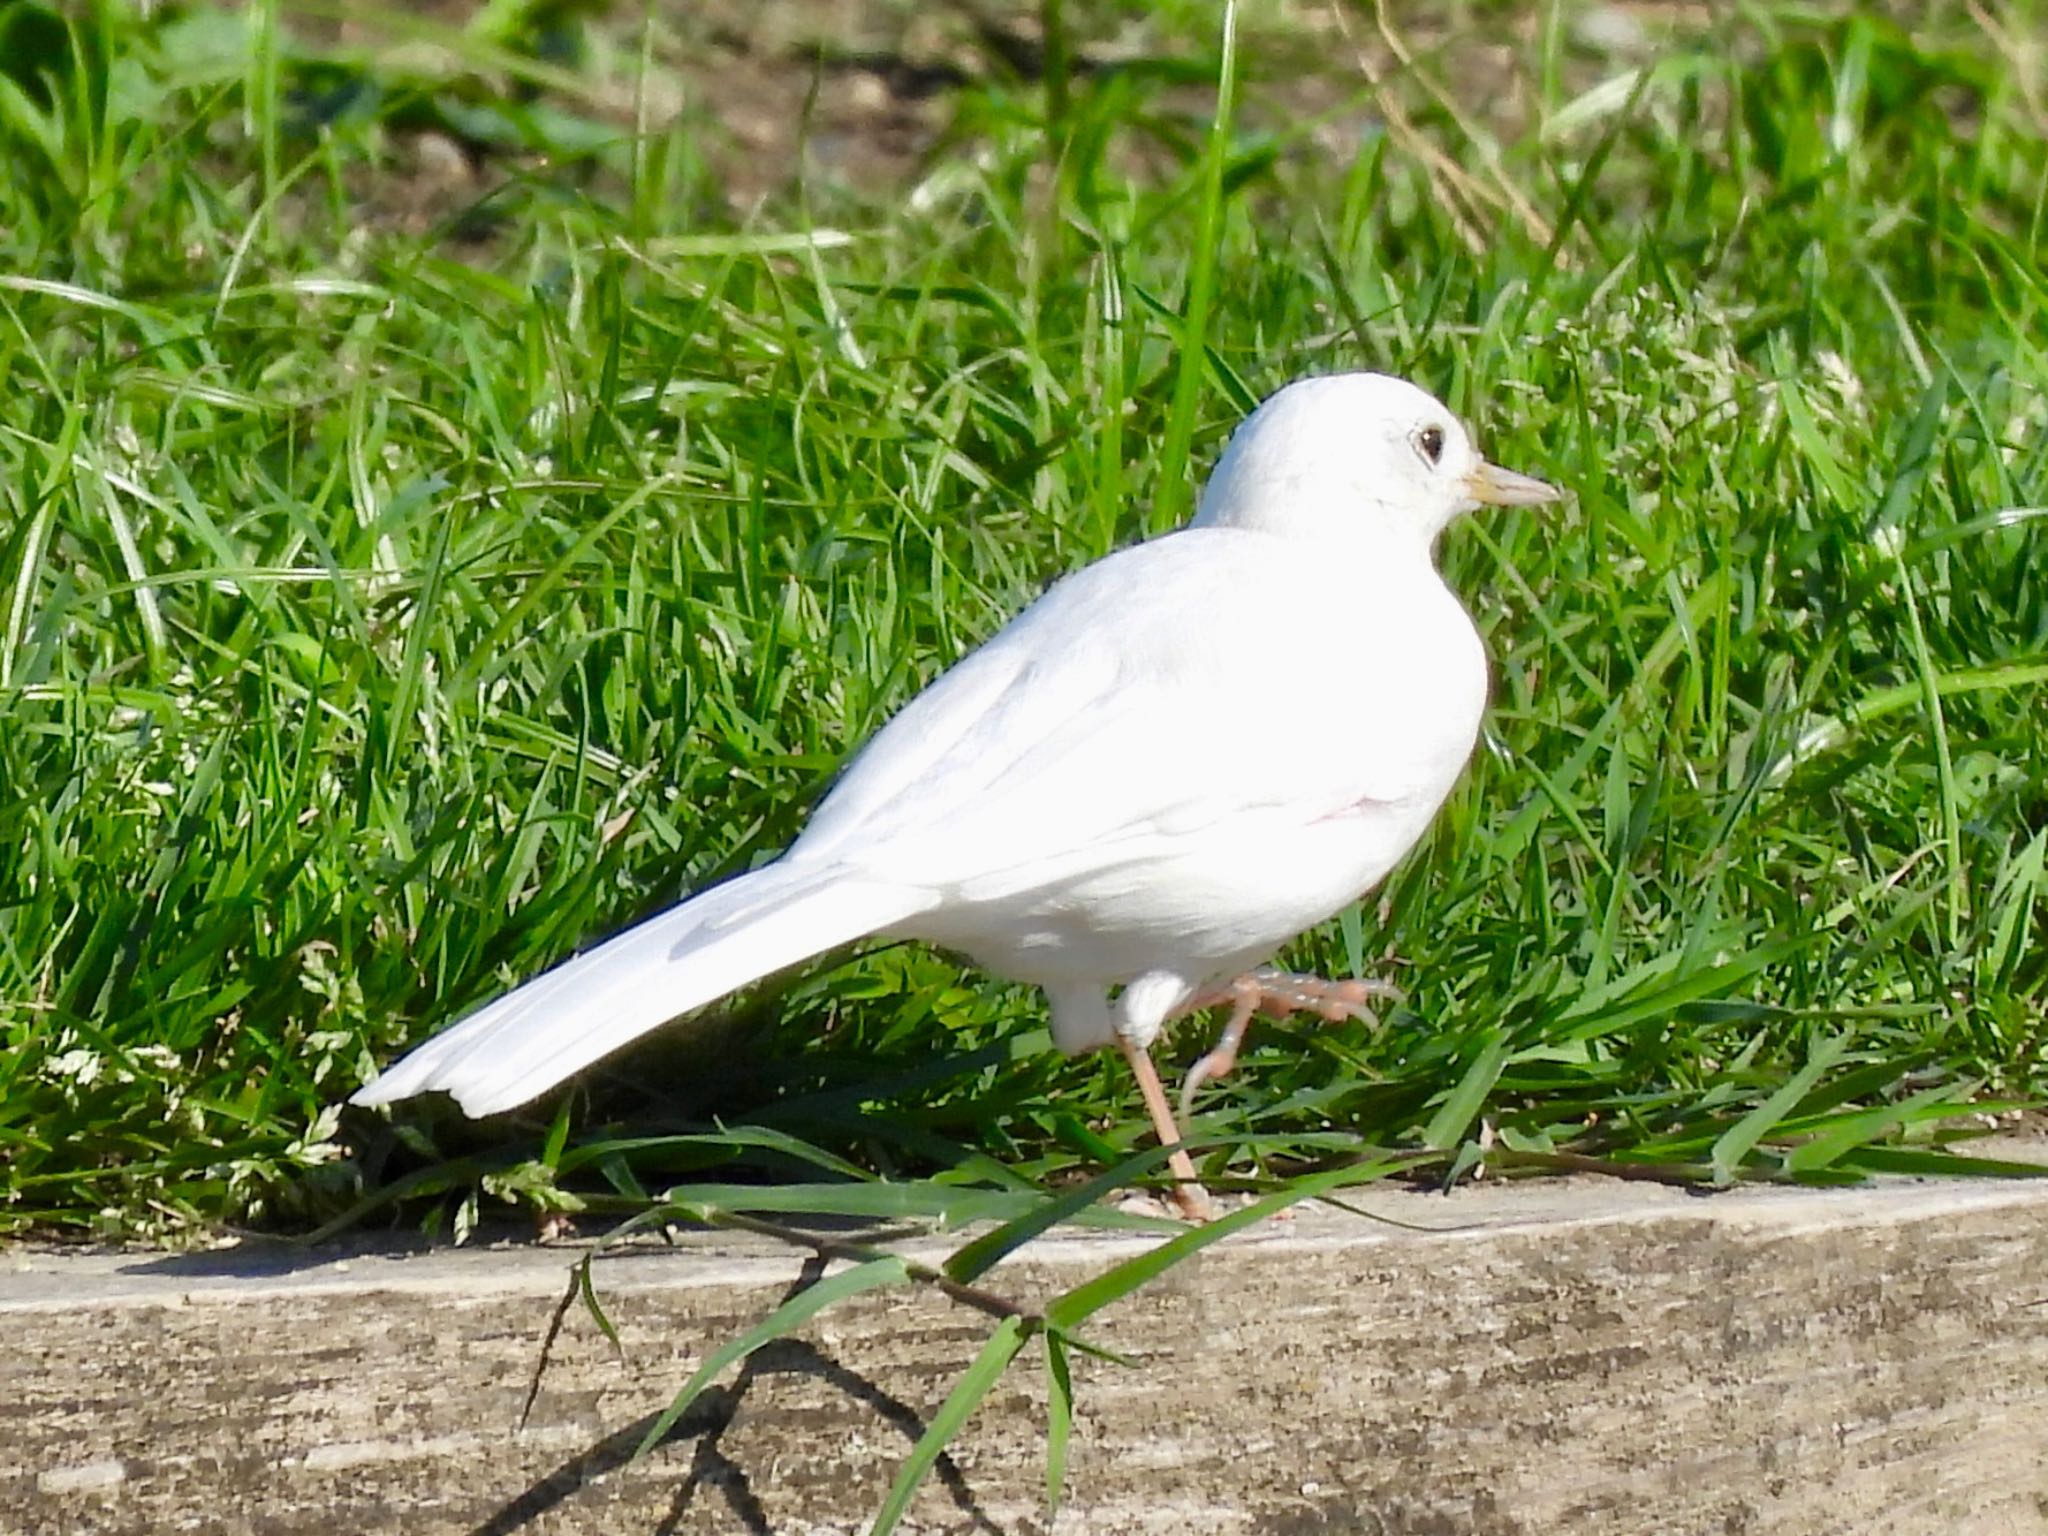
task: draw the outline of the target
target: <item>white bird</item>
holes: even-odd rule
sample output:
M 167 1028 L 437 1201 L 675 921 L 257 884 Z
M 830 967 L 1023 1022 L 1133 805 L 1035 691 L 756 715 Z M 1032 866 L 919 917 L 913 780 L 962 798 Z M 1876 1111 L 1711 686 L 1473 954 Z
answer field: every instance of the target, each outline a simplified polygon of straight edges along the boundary
M 1190 1073 L 1186 1089 L 1228 1070 L 1252 1010 L 1306 1007 L 1339 1018 L 1384 989 L 1254 969 L 1280 945 L 1369 892 L 1417 841 L 1457 780 L 1476 740 L 1489 682 L 1480 636 L 1434 566 L 1437 535 L 1476 504 L 1528 505 L 1557 499 L 1549 484 L 1486 463 L 1454 415 L 1422 390 L 1387 375 L 1347 374 L 1298 380 L 1267 399 L 1234 434 L 1186 527 L 1115 553 L 1064 579 L 910 702 L 858 754 L 783 857 L 694 896 L 499 998 L 415 1050 L 353 1096 L 368 1106 L 444 1089 L 473 1117 L 517 1107 L 645 1033 L 757 979 L 868 936 L 927 941 L 1047 992 L 1054 1041 L 1066 1053 L 1120 1046 L 1163 1142 L 1181 1141 L 1148 1049 L 1174 1016 L 1230 999 L 1237 1008 L 1218 1047 Z M 1184 1213 L 1208 1214 L 1191 1162 L 1178 1150 L 1172 1160 Z

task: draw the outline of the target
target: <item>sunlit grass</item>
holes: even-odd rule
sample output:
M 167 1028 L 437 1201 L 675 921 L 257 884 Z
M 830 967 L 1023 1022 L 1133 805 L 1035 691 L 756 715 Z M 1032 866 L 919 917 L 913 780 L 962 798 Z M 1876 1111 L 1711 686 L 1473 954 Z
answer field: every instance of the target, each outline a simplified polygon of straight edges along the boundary
M 1480 520 L 1450 536 L 1444 565 L 1486 630 L 1497 676 L 1487 742 L 1436 829 L 1380 896 L 1297 945 L 1294 961 L 1396 978 L 1409 996 L 1377 1029 L 1260 1026 L 1241 1072 L 1202 1100 L 1209 1178 L 1256 1183 L 1376 1149 L 1434 1150 L 1442 1174 L 1636 1160 L 1687 1178 L 1830 1177 L 1914 1167 L 1980 1103 L 2040 1088 L 2048 820 L 2048 386 L 2041 85 L 2003 63 L 1959 10 L 1916 25 L 1761 11 L 1728 39 L 1676 36 L 1610 56 L 1546 15 L 1510 77 L 1530 105 L 1477 194 L 1447 184 L 1427 145 L 1471 168 L 1482 109 L 1425 55 L 1376 94 L 1351 79 L 1306 119 L 1287 119 L 1271 17 L 1247 21 L 1245 105 L 1233 131 L 1208 136 L 1216 41 L 1202 15 L 1156 23 L 1156 57 L 964 93 L 955 143 L 913 194 L 877 201 L 813 184 L 738 227 L 709 216 L 688 125 L 636 141 L 581 119 L 575 98 L 505 89 L 502 189 L 443 239 L 363 228 L 351 189 L 389 164 L 408 80 L 320 121 L 315 88 L 386 67 L 246 46 L 237 17 L 58 22 L 34 68 L 0 76 L 0 797 L 0 1222 L 128 1232 L 245 1221 L 309 1225 L 381 1190 L 466 1225 L 484 1197 L 630 1212 L 670 1185 L 714 1181 L 726 1208 L 833 1210 L 964 1220 L 1121 1164 L 1145 1141 L 1119 1065 L 1047 1055 L 1039 1000 L 907 947 L 826 963 L 627 1057 L 566 1097 L 480 1128 L 432 1106 L 343 1117 L 334 1106 L 381 1061 L 582 943 L 784 845 L 846 754 L 909 695 L 1062 572 L 1174 519 L 1226 431 L 1256 397 L 1299 372 L 1369 366 L 1414 376 L 1471 416 L 1491 457 L 1570 486 L 1566 510 Z M 1348 707 L 1340 673 L 1271 679 L 1270 726 L 1217 726 L 1215 753 L 1316 751 L 1300 720 Z M 1188 335 L 1191 240 L 1214 227 L 1214 293 Z

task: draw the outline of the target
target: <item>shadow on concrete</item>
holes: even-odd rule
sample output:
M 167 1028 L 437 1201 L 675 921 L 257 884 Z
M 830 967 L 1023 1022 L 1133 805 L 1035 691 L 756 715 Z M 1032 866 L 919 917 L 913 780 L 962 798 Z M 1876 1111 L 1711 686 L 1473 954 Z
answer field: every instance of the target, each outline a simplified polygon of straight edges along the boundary
M 124 1276 L 161 1276 L 174 1279 L 277 1279 L 363 1259 L 407 1259 L 460 1250 L 472 1254 L 503 1250 L 529 1254 L 558 1254 L 567 1266 L 586 1254 L 596 1266 L 645 1259 L 649 1254 L 673 1250 L 674 1237 L 665 1232 L 590 1251 L 582 1237 L 551 1241 L 537 1239 L 531 1222 L 481 1226 L 466 1245 L 389 1232 L 348 1234 L 311 1240 L 255 1234 L 239 1236 L 231 1245 L 214 1249 L 147 1255 L 117 1266 Z M 803 1216 L 786 1222 L 794 1231 L 856 1237 L 863 1243 L 877 1247 L 923 1235 L 923 1228 L 910 1224 L 878 1225 L 871 1217 Z M 707 1229 L 678 1221 L 671 1232 L 701 1232 Z
M 665 1514 L 648 1536 L 674 1536 L 701 1493 L 715 1494 L 727 1505 L 732 1528 L 756 1536 L 778 1536 L 745 1468 L 720 1447 L 748 1392 L 764 1377 L 799 1374 L 821 1380 L 902 1432 L 907 1453 L 928 1427 L 918 1410 L 807 1342 L 785 1338 L 762 1347 L 746 1359 L 731 1386 L 707 1388 L 659 1443 L 664 1448 L 695 1440 L 689 1467 Z M 597 1479 L 628 1465 L 660 1413 L 654 1412 L 601 1439 L 560 1465 L 473 1529 L 470 1536 L 516 1536 Z M 942 1452 L 929 1474 L 979 1532 L 1004 1536 L 1003 1529 L 986 1514 L 957 1463 Z M 813 1259 L 784 1296 L 785 1301 L 813 1285 L 824 1273 L 824 1261 Z
M 430 1245 L 423 1240 L 410 1242 L 381 1235 L 354 1240 L 332 1240 L 314 1244 L 287 1239 L 243 1237 L 227 1248 L 156 1255 L 120 1266 L 121 1274 L 178 1278 L 279 1278 L 362 1258 L 410 1258 L 430 1251 Z

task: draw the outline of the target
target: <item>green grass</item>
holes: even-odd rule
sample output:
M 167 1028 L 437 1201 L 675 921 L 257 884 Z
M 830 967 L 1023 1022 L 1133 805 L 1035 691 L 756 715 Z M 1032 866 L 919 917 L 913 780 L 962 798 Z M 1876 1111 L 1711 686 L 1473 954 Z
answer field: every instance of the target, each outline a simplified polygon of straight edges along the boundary
M 1507 72 L 1457 40 L 1504 14 L 1477 11 L 1366 89 L 1343 40 L 1304 43 L 1267 9 L 1245 15 L 1239 112 L 1214 132 L 1214 15 L 1192 5 L 1120 34 L 1106 8 L 1071 8 L 1070 75 L 970 82 L 915 194 L 857 193 L 817 177 L 735 222 L 703 122 L 623 131 L 516 27 L 433 36 L 445 54 L 314 47 L 288 17 L 0 4 L 0 654 L 0 1226 L 153 1235 L 242 1222 L 304 1230 L 375 1195 L 461 1228 L 504 1201 L 628 1214 L 673 1185 L 702 1208 L 1011 1217 L 1143 1150 L 1143 1122 L 1118 1062 L 1048 1055 L 1039 1000 L 905 947 L 817 966 L 525 1113 L 478 1128 L 433 1105 L 385 1118 L 335 1108 L 381 1061 L 576 946 L 785 845 L 843 758 L 899 704 L 1060 573 L 1182 516 L 1198 473 L 1250 402 L 1300 372 L 1364 366 L 1410 374 L 1471 416 L 1490 455 L 1573 489 L 1562 512 L 1479 519 L 1450 535 L 1443 561 L 1487 633 L 1498 676 L 1486 744 L 1428 840 L 1378 898 L 1295 945 L 1294 962 L 1392 975 L 1410 996 L 1378 1029 L 1259 1026 L 1243 1070 L 1201 1102 L 1208 1176 L 1257 1186 L 1382 1149 L 1426 1153 L 1434 1174 L 1624 1163 L 1703 1182 L 1917 1170 L 1985 1104 L 2042 1090 L 2048 850 L 2048 148 L 2041 77 L 2004 64 L 1961 7 L 1930 6 L 1909 25 L 1757 6 L 1726 34 L 1589 42 L 1562 11 L 1530 10 Z M 462 133 L 502 186 L 420 236 L 364 220 L 419 127 Z M 1273 678 L 1275 721 L 1346 709 L 1346 689 Z M 1315 751 L 1313 732 L 1217 729 L 1213 751 Z M 638 34 L 620 26 L 601 59 L 637 68 Z M 2018 37 L 2042 20 L 2018 3 L 1996 15 Z
M 1029 1345 L 1049 1373 L 1048 1498 L 1060 1498 L 1073 1405 L 1067 1363 L 1102 1310 L 1208 1243 L 1291 1202 L 1380 1178 L 1587 1169 L 1698 1184 L 2014 1170 L 1966 1154 L 1988 1111 L 2039 1096 L 2048 1019 L 2048 278 L 2048 85 L 1960 6 L 1932 4 L 1904 24 L 1769 3 L 1711 34 L 1586 32 L 1571 8 L 1455 7 L 1403 43 L 1251 6 L 1232 50 L 1209 7 L 1042 6 L 1049 75 L 1020 78 L 989 45 L 915 185 L 857 192 L 819 173 L 735 219 L 714 111 L 660 120 L 689 29 L 494 5 L 466 27 L 389 14 L 383 41 L 334 43 L 274 2 L 236 13 L 0 5 L 0 1231 L 177 1237 L 238 1224 L 302 1232 L 374 1218 L 464 1234 L 487 1212 L 582 1211 L 624 1236 L 670 1218 L 781 1232 L 842 1266 L 703 1358 L 663 1423 L 725 1369 L 839 1299 L 878 1285 L 930 1285 L 992 1318 L 987 1344 L 934 1413 L 876 1521 L 890 1527 L 950 1438 Z M 1380 896 L 1295 945 L 1292 962 L 1399 979 L 1409 996 L 1377 1029 L 1260 1026 L 1242 1072 L 1201 1100 L 1204 1177 L 1261 1199 L 1029 1306 L 981 1288 L 1002 1257 L 1055 1222 L 1145 1225 L 1101 1197 L 1160 1168 L 1120 1063 L 1049 1054 L 1039 999 L 904 946 L 841 959 L 762 987 L 527 1112 L 475 1127 L 439 1104 L 343 1115 L 339 1101 L 404 1046 L 589 940 L 784 845 L 845 756 L 907 697 L 1063 571 L 1184 517 L 1203 464 L 1257 396 L 1300 372 L 1366 366 L 1410 374 L 1470 414 L 1493 457 L 1572 487 L 1562 511 L 1473 520 L 1443 553 L 1488 637 L 1498 676 L 1486 745 L 1429 838 Z M 1219 725 L 1211 751 L 1306 752 L 1347 689 L 1274 677 L 1270 727 Z M 781 1227 L 817 1219 L 975 1225 L 942 1266 Z M 423 216 L 402 193 L 421 132 L 457 138 L 485 175 Z M 2038 8 L 2017 0 L 1987 14 L 2009 38 L 2039 35 Z

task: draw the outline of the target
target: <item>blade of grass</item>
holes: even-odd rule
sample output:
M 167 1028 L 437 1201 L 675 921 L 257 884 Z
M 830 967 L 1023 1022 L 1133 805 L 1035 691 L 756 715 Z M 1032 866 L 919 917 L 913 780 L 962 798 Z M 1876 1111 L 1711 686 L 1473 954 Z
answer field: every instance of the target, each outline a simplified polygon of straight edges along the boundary
M 1072 1424 L 1073 1396 L 1069 1362 L 1062 1334 L 1048 1327 L 1043 1333 L 1048 1385 L 1048 1411 L 1046 1437 L 1046 1482 L 1048 1510 L 1056 1513 L 1063 1497 Z
M 1776 1090 L 1715 1140 L 1709 1158 L 1718 1183 L 1734 1183 L 1740 1168 L 1755 1146 L 1795 1109 L 1798 1104 L 1845 1053 L 1852 1037 L 1844 1034 L 1827 1037 L 1813 1048 L 1805 1064 Z
M 1332 1190 L 1373 1182 L 1408 1165 L 1410 1158 L 1390 1157 L 1304 1176 L 1205 1225 L 1177 1235 L 1066 1291 L 1044 1309 L 1046 1325 L 1067 1334 L 1101 1310 L 1208 1246 L 1279 1211 Z
M 1048 1199 L 957 1249 L 944 1263 L 945 1274 L 962 1284 L 973 1281 L 1031 1239 L 1086 1210 L 1109 1193 L 1137 1181 L 1158 1168 L 1170 1155 L 1165 1147 L 1152 1147 L 1062 1194 Z
M 1450 1151 L 1460 1143 L 1500 1076 L 1507 1056 L 1507 1041 L 1501 1032 L 1493 1031 L 1444 1102 L 1422 1131 L 1424 1144 L 1439 1151 Z
M 1224 210 L 1224 177 L 1232 142 L 1237 70 L 1237 0 L 1225 0 L 1221 14 L 1216 104 L 1200 168 L 1199 189 L 1173 393 L 1159 454 L 1152 526 L 1169 528 L 1182 522 L 1191 497 L 1190 450 L 1205 377 L 1207 336 Z
M 935 1462 L 978 1407 L 1031 1335 L 1023 1319 L 1012 1317 L 1001 1322 L 938 1409 L 901 1468 L 870 1530 L 870 1536 L 888 1536 L 895 1530 L 917 1490 Z

